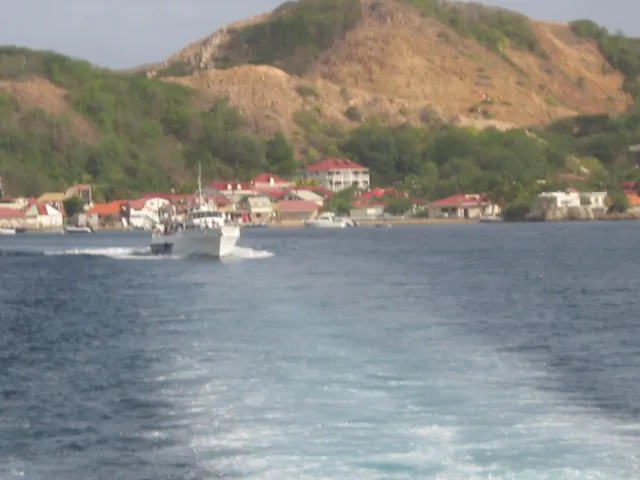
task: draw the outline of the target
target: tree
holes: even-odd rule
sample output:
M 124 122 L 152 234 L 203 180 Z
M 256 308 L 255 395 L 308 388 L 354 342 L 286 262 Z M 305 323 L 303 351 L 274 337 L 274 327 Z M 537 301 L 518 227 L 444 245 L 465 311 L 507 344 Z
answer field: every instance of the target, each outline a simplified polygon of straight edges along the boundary
M 404 215 L 412 209 L 412 203 L 410 199 L 406 198 L 398 197 L 386 199 L 386 205 L 384 211 L 392 215 Z
M 296 162 L 293 150 L 286 137 L 282 131 L 278 131 L 275 135 L 268 140 L 266 144 L 266 158 L 270 171 L 276 174 L 284 176 L 290 175 L 296 170 L 298 166 Z
M 78 213 L 83 211 L 84 204 L 81 198 L 77 196 L 73 196 L 63 201 L 64 208 L 66 213 L 68 217 L 72 217 Z

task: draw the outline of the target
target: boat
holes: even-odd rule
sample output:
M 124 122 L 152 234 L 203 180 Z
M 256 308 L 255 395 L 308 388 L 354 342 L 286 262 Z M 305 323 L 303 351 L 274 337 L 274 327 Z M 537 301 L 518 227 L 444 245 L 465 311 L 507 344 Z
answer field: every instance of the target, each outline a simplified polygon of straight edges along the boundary
M 16 233 L 16 229 L 14 228 L 4 227 L 0 227 L 0 235 L 15 235 Z
M 228 218 L 214 206 L 206 202 L 202 196 L 201 177 L 201 170 L 199 164 L 198 179 L 198 188 L 195 205 L 188 211 L 186 221 L 182 223 L 173 221 L 163 224 L 159 224 L 154 228 L 150 245 L 152 254 L 172 254 L 184 256 L 193 255 L 204 255 L 216 258 L 221 258 L 231 254 L 240 236 L 240 226 Z
M 336 217 L 333 213 L 329 212 L 325 212 L 321 214 L 316 218 L 304 221 L 304 225 L 309 228 L 345 228 L 348 226 L 348 222 L 344 218 Z
M 74 225 L 66 225 L 64 229 L 65 234 L 66 233 L 84 233 L 84 234 L 93 232 L 92 228 L 88 226 Z
M 496 223 L 503 222 L 503 218 L 499 216 L 483 216 L 479 218 L 479 222 L 482 223 Z

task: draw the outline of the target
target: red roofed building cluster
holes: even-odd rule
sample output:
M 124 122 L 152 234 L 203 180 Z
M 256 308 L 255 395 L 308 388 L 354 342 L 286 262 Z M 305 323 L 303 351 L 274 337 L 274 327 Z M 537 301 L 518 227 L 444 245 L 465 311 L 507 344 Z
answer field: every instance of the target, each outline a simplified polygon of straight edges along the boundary
M 304 171 L 304 176 L 309 179 L 314 180 L 327 189 L 334 192 L 354 186 L 364 189 L 370 188 L 370 174 L 369 169 L 346 158 L 329 158 L 307 167 Z
M 495 216 L 500 214 L 500 210 L 498 205 L 493 204 L 485 194 L 456 194 L 430 203 L 428 210 L 429 218 L 476 218 L 490 216 Z

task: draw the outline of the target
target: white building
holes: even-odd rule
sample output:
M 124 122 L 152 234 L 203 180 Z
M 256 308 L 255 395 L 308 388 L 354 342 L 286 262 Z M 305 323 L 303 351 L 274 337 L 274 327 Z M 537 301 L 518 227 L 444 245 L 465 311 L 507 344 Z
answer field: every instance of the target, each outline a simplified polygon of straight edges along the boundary
M 537 207 L 545 209 L 552 208 L 556 208 L 561 209 L 581 206 L 580 195 L 577 191 L 567 190 L 569 191 L 544 192 L 540 193 L 537 198 Z
M 350 160 L 345 158 L 329 158 L 310 166 L 305 169 L 304 174 L 305 178 L 315 180 L 321 185 L 331 191 L 338 191 L 352 186 L 356 186 L 360 188 L 368 188 L 370 185 L 370 176 L 369 169 Z
M 291 185 L 291 182 L 280 177 L 274 174 L 268 173 L 262 173 L 253 179 L 251 182 L 252 185 L 257 188 L 285 188 Z
M 129 227 L 149 229 L 161 221 L 160 212 L 171 207 L 170 201 L 165 198 L 154 196 L 146 196 L 139 199 L 129 202 L 130 211 L 129 212 Z
M 573 189 L 570 189 L 565 192 L 560 191 L 554 192 L 543 192 L 538 195 L 536 207 L 542 209 L 554 208 L 561 209 L 565 209 L 577 207 L 585 207 L 592 211 L 603 210 L 607 210 L 606 198 L 607 200 L 607 192 L 579 192 Z
M 318 206 L 322 206 L 324 202 L 325 198 L 322 196 L 310 190 L 291 188 L 285 196 L 283 200 L 290 200 L 294 201 L 296 200 L 311 201 L 315 202 Z
M 63 225 L 63 214 L 58 210 L 52 206 L 44 203 L 34 203 L 24 211 L 25 225 L 27 228 L 42 229 L 62 229 Z

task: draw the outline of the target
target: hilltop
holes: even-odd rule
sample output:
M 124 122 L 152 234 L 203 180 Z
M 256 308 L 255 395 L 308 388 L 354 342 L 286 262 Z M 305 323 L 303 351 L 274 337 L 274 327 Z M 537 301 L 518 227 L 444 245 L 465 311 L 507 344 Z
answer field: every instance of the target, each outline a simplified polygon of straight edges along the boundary
M 625 86 L 625 74 L 615 69 L 604 55 L 597 39 L 579 34 L 572 25 L 529 20 L 522 15 L 501 9 L 472 4 L 458 4 L 427 0 L 303 0 L 286 3 L 272 12 L 229 25 L 181 50 L 161 64 L 146 70 L 148 76 L 197 88 L 213 98 L 224 95 L 246 115 L 254 129 L 262 134 L 272 134 L 279 128 L 290 134 L 301 130 L 295 112 L 314 109 L 326 120 L 350 129 L 373 115 L 393 124 L 408 122 L 418 126 L 434 116 L 450 123 L 480 127 L 494 126 L 500 129 L 549 124 L 559 119 L 584 114 L 618 114 L 626 110 L 633 101 Z

